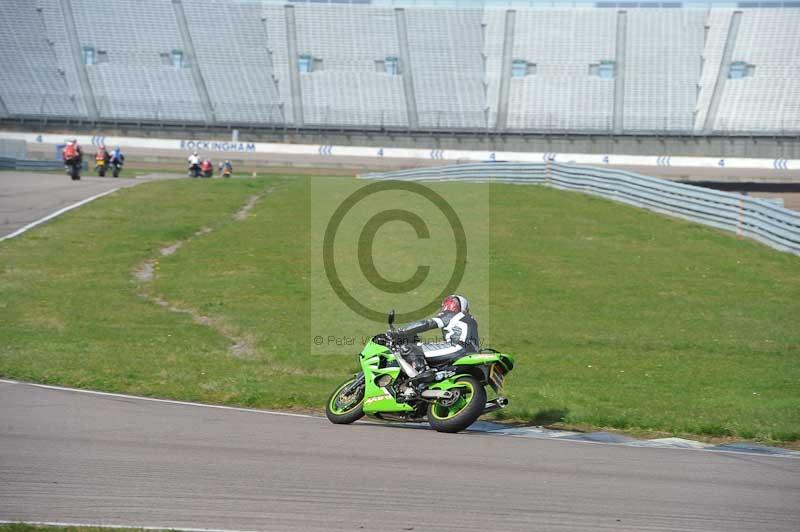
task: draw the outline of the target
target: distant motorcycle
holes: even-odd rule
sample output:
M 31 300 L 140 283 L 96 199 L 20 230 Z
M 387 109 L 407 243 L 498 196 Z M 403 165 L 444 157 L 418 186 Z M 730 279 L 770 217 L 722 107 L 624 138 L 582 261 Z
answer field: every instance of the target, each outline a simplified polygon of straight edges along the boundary
M 232 164 L 230 160 L 226 160 L 219 164 L 219 171 L 220 177 L 226 178 L 230 178 L 232 175 L 232 168 L 233 170 Z
M 106 161 L 103 159 L 97 159 L 95 169 L 99 177 L 105 177 L 106 173 Z
M 80 176 L 81 164 L 80 160 L 69 160 L 65 162 L 65 166 L 66 174 L 73 180 L 80 180 L 81 178 Z
M 201 165 L 202 177 L 207 178 L 211 178 L 213 175 L 213 166 L 210 160 L 207 159 L 202 161 Z
M 189 168 L 188 175 L 193 178 L 197 178 L 201 177 L 201 169 L 199 164 L 192 164 Z
M 120 173 L 123 166 L 123 163 L 120 161 L 115 161 L 111 163 L 112 173 L 113 177 L 118 178 Z

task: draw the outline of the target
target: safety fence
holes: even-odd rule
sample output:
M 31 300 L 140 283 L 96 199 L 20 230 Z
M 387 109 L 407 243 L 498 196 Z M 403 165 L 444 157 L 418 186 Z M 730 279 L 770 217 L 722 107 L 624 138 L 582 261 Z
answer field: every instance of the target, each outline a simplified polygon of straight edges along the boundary
M 800 255 L 800 213 L 776 205 L 769 201 L 726 192 L 711 190 L 618 170 L 556 163 L 534 164 L 498 163 L 463 164 L 380 173 L 364 174 L 358 177 L 365 179 L 386 179 L 420 181 L 457 181 L 544 185 L 564 190 L 576 191 L 598 196 L 725 230 L 756 240 L 776 249 Z
M 5 157 L 0 157 L 0 170 L 22 170 L 41 171 L 58 170 L 64 168 L 64 163 L 60 161 L 50 160 L 30 160 Z M 84 170 L 88 169 L 88 164 L 85 160 L 82 165 Z

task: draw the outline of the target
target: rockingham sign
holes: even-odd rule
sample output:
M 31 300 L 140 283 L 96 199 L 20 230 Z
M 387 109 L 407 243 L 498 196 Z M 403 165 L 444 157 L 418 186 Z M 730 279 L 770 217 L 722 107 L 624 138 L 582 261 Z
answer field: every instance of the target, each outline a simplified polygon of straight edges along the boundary
M 235 152 L 252 153 L 256 152 L 256 143 L 233 142 L 229 142 L 202 140 L 180 140 L 180 148 L 189 151 L 198 151 Z

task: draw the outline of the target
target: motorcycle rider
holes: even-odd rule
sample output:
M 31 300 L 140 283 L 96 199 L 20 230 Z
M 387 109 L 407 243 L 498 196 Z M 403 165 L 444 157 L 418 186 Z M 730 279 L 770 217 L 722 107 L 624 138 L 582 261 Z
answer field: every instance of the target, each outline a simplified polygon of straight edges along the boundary
M 121 150 L 119 146 L 116 146 L 114 150 L 110 153 L 110 163 L 112 167 L 118 165 L 120 170 L 124 163 L 124 155 Z M 114 172 L 115 177 L 119 176 L 118 175 L 119 171 L 115 169 Z
M 120 147 L 117 145 L 110 155 L 110 161 L 112 164 L 115 163 L 124 164 L 124 155 L 122 152 Z
M 232 164 L 230 160 L 226 160 L 219 165 L 219 170 L 220 176 L 228 177 L 232 174 L 233 170 Z
M 213 173 L 213 162 L 209 159 L 204 159 L 201 163 L 200 169 L 203 177 L 208 178 L 212 177 Z
M 82 163 L 83 152 L 76 138 L 74 138 L 68 141 L 62 152 L 62 158 L 66 166 L 72 169 L 71 174 L 73 180 L 80 180 L 80 170 Z
M 188 157 L 189 169 L 189 175 L 192 177 L 200 177 L 200 159 L 197 151 L 194 151 L 193 154 Z
M 463 296 L 454 294 L 444 298 L 441 305 L 441 311 L 434 317 L 417 321 L 386 333 L 390 337 L 401 342 L 400 355 L 415 369 L 416 375 L 408 375 L 414 383 L 431 382 L 436 371 L 427 364 L 456 358 L 466 354 L 480 352 L 477 320 L 470 314 L 468 300 Z M 411 344 L 407 342 L 417 334 L 437 328 L 442 330 L 443 342 Z
M 107 169 L 108 167 L 110 156 L 108 153 L 104 144 L 100 144 L 95 154 L 96 170 L 104 176 L 106 167 Z

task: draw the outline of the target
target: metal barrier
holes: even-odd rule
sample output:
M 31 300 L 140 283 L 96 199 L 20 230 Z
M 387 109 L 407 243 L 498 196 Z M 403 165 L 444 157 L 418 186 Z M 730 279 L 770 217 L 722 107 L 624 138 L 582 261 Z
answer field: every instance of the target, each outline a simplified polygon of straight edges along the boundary
M 55 170 L 59 170 L 64 168 L 64 163 L 57 160 L 29 160 L 6 157 L 0 157 L 0 170 L 38 170 L 42 171 Z M 82 166 L 83 171 L 88 170 L 88 165 L 87 161 L 83 161 Z
M 27 156 L 27 141 L 20 139 L 16 139 L 0 138 L 0 157 L 23 159 Z
M 594 195 L 729 231 L 761 242 L 776 249 L 800 255 L 800 213 L 775 205 L 769 201 L 726 192 L 711 190 L 623 171 L 585 166 L 568 165 L 550 162 L 538 164 L 496 163 L 465 164 L 360 175 L 361 179 L 388 179 L 422 181 L 460 181 L 542 185 Z

